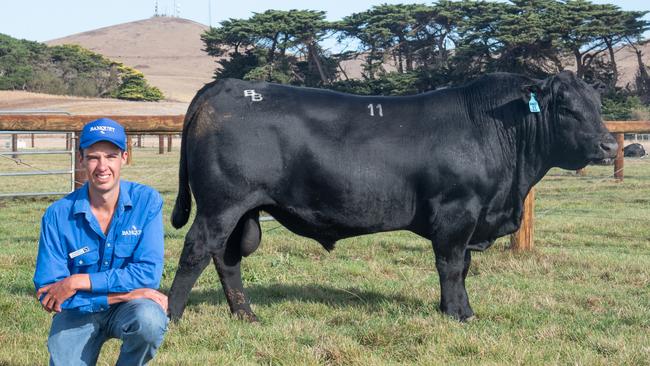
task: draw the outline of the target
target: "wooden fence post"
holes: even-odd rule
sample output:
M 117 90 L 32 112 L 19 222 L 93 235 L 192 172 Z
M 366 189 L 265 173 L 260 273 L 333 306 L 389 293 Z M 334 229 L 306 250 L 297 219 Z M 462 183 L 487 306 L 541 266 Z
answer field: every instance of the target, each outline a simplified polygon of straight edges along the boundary
M 31 137 L 31 148 L 34 148 L 35 146 L 35 134 L 32 133 L 30 137 Z
M 142 135 L 138 134 L 137 137 L 137 146 L 138 148 L 142 148 Z
M 74 142 L 75 150 L 74 148 L 75 162 L 75 167 L 74 178 L 75 184 L 74 183 L 75 189 L 80 188 L 87 180 L 87 176 L 85 171 L 82 166 L 80 161 L 79 144 L 79 140 L 80 132 L 74 132 Z M 67 135 L 72 135 L 71 133 Z
M 133 164 L 132 163 L 132 137 L 131 135 L 127 135 L 127 160 L 126 164 L 129 165 Z
M 159 154 L 164 154 L 164 135 L 158 135 L 159 139 Z
M 171 134 L 167 136 L 167 151 L 170 152 L 172 151 L 172 142 L 173 134 L 172 136 Z
M 525 198 L 522 221 L 519 229 L 516 233 L 512 234 L 510 242 L 511 244 L 510 248 L 515 251 L 529 251 L 533 249 L 534 245 L 534 210 L 535 188 L 533 187 Z
M 617 182 L 622 182 L 624 178 L 624 155 L 623 151 L 624 143 L 624 133 L 615 133 L 615 137 L 618 144 L 618 148 L 614 166 L 614 176 Z
M 18 151 L 18 135 L 16 134 L 12 134 L 11 137 L 11 151 L 16 152 Z M 18 155 L 12 155 L 13 160 L 18 158 Z
M 66 133 L 66 150 L 71 150 L 72 148 L 72 134 L 70 133 Z

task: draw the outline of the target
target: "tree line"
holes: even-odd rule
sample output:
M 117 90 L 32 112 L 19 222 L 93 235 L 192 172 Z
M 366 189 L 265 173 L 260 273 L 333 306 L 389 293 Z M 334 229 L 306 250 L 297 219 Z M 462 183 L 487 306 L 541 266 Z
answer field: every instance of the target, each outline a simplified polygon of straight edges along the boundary
M 0 90 L 21 90 L 51 94 L 96 97 L 109 97 L 130 100 L 156 101 L 164 98 L 163 93 L 157 88 L 149 85 L 141 72 L 76 45 L 62 45 L 50 47 L 42 43 L 16 39 L 0 33 Z
M 615 114 L 622 103 L 630 103 L 629 97 L 635 97 L 637 101 L 650 102 L 650 80 L 646 66 L 642 61 L 643 33 L 650 28 L 650 22 L 643 19 L 647 11 L 625 11 L 613 4 L 595 4 L 585 0 L 513 0 L 509 2 L 441 0 L 430 5 L 420 4 L 379 5 L 336 21 L 327 21 L 325 12 L 312 10 L 269 10 L 246 19 L 229 19 L 208 30 L 201 36 L 208 54 L 219 58 L 215 78 L 231 77 L 252 80 L 262 80 L 303 86 L 320 87 L 361 94 L 398 95 L 412 94 L 460 83 L 487 72 L 508 71 L 541 78 L 571 68 L 585 81 L 598 85 Z M 637 54 L 638 71 L 634 85 L 618 89 L 619 73 L 615 55 L 624 46 L 630 46 Z M 348 60 L 362 60 L 362 75 L 361 79 L 349 77 L 342 65 Z M 326 46 L 334 44 L 331 52 Z

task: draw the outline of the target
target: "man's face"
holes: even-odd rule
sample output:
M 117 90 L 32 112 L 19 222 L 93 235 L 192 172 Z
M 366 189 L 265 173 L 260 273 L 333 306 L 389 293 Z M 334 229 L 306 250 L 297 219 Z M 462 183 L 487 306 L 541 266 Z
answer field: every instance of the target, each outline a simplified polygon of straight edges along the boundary
M 104 141 L 100 141 L 85 149 L 81 158 L 81 162 L 87 174 L 90 188 L 100 193 L 106 193 L 118 188 L 119 186 L 120 173 L 122 165 L 126 162 L 127 153 L 122 151 L 112 143 Z

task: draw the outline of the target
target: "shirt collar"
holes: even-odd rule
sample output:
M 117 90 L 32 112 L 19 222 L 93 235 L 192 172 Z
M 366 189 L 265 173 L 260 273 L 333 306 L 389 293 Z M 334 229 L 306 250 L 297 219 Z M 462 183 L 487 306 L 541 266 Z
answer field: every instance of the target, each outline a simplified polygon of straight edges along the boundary
M 83 213 L 87 215 L 91 214 L 90 203 L 89 204 L 88 181 L 79 190 L 74 203 L 73 210 L 73 214 L 78 214 Z M 124 185 L 122 180 L 120 182 L 120 191 L 117 204 L 116 211 L 121 214 L 127 207 L 132 208 L 132 201 L 125 183 Z

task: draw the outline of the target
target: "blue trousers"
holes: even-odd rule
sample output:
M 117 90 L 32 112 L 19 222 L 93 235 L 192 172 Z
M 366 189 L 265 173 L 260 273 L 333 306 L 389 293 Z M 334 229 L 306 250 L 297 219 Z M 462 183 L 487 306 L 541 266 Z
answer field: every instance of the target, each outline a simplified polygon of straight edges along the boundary
M 138 299 L 112 305 L 106 311 L 94 313 L 88 313 L 75 310 L 64 310 L 54 316 L 48 340 L 48 349 L 50 353 L 50 365 L 95 365 L 103 343 L 110 338 L 117 338 L 123 341 L 117 365 L 143 365 L 153 358 L 162 341 L 167 328 L 168 319 L 162 308 L 156 303 L 149 299 Z

